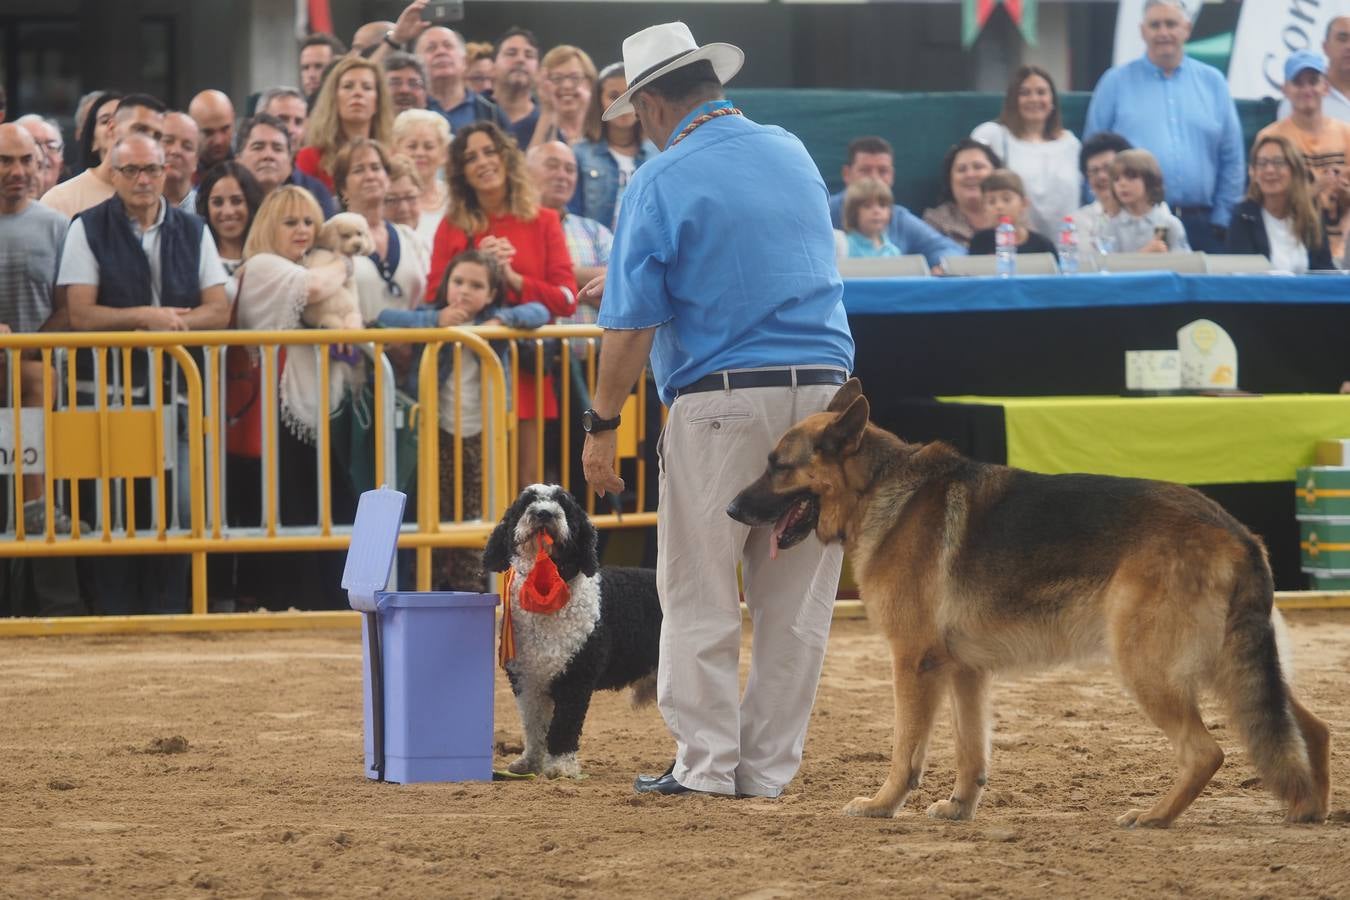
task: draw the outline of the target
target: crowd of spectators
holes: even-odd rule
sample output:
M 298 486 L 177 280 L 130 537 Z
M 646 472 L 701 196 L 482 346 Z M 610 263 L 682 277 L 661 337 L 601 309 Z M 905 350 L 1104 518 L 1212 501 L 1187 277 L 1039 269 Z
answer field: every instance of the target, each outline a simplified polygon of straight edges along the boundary
M 458 32 L 420 19 L 424 0 L 414 0 L 396 22 L 366 23 L 347 46 L 331 35 L 311 35 L 300 45 L 297 81 L 245 98 L 205 89 L 178 111 L 150 96 L 99 89 L 80 98 L 69 143 L 56 122 L 31 114 L 0 126 L 0 324 L 14 332 L 304 328 L 303 310 L 354 284 L 362 319 L 370 325 L 428 327 L 489 321 L 527 327 L 549 322 L 593 322 L 596 308 L 578 304 L 578 287 L 605 271 L 628 179 L 657 152 L 634 113 L 603 122 L 600 114 L 628 87 L 621 63 L 600 67 L 578 46 L 545 46 L 526 28 L 513 27 L 492 43 L 466 43 Z M 1350 193 L 1344 167 L 1350 138 L 1350 16 L 1331 21 L 1322 53 L 1296 52 L 1286 64 L 1282 115 L 1245 153 L 1234 105 L 1221 74 L 1183 52 L 1191 24 L 1180 0 L 1145 0 L 1145 56 L 1106 72 L 1093 92 L 1082 142 L 1063 124 L 1057 87 L 1047 70 L 1028 64 L 1012 74 L 1000 113 L 951 147 L 942 164 L 940 197 L 920 216 L 893 201 L 897 156 L 881 137 L 861 136 L 849 142 L 841 192 L 828 198 L 841 256 L 920 254 L 937 271 L 943 258 L 991 249 L 993 227 L 1007 215 L 1024 249 L 1050 248 L 1065 219 L 1072 219 L 1085 246 L 1100 252 L 1204 249 L 1264 253 L 1279 268 L 1299 272 L 1342 263 Z M 327 398 L 319 395 L 316 354 L 285 353 L 279 378 L 281 523 L 316 523 L 316 434 L 324 417 L 332 424 L 331 515 L 340 523 L 354 512 L 351 399 L 372 376 L 367 359 L 335 347 Z M 126 557 L 104 561 L 81 602 L 96 613 L 187 610 L 184 560 Z M 249 605 L 340 606 L 334 559 L 308 554 L 267 571 L 236 563 L 221 594 Z M 230 438 L 231 522 L 257 525 L 259 359 L 256 353 L 231 365 Z M 553 361 L 540 382 L 529 359 L 510 394 L 521 423 L 520 481 L 548 478 L 528 449 L 559 411 Z M 304 264 L 325 222 L 344 210 L 366 222 L 374 247 L 352 263 Z M 437 587 L 478 587 L 482 573 L 448 556 L 437 565 Z M 25 528 L 46 528 L 42 478 L 23 480 Z M 41 361 L 24 356 L 18 393 L 26 405 L 41 404 Z M 459 425 L 441 418 L 442 431 L 468 438 L 481 432 L 481 412 L 469 408 Z M 476 372 L 446 373 L 467 398 Z M 463 456 L 462 480 L 476 482 L 480 459 Z M 139 368 L 127 374 L 143 397 L 150 377 Z M 153 506 L 137 498 L 138 528 Z M 73 525 L 58 502 L 56 527 Z M 98 378 L 80 385 L 92 403 Z

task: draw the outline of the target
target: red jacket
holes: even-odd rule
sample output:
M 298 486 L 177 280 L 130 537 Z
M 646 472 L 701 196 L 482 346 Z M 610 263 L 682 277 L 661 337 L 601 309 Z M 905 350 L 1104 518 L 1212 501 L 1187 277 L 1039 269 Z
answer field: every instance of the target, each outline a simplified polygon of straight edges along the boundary
M 488 235 L 509 239 L 517 252 L 510 265 L 523 279 L 522 289 L 517 293 L 506 286 L 504 292 L 507 303 L 511 305 L 534 301 L 543 303 L 556 318 L 575 314 L 577 287 L 573 267 L 558 213 L 551 209 L 541 207 L 533 221 L 522 221 L 511 215 L 490 218 L 488 229 L 471 240 L 464 231 L 443 218 L 435 235 L 427 294 L 428 301 L 436 300 L 448 263 L 471 246 L 475 247 Z
M 318 147 L 308 145 L 297 152 L 294 161 L 294 167 L 308 175 L 315 177 L 325 185 L 330 191 L 335 193 L 333 177 L 323 169 L 320 162 L 322 153 Z

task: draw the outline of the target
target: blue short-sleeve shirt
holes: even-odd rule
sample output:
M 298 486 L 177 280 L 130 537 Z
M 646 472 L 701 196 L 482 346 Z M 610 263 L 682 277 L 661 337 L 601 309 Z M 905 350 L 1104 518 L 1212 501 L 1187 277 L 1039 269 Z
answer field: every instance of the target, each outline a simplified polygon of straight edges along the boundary
M 798 365 L 829 366 L 851 371 L 854 348 L 845 313 L 825 183 L 799 139 L 779 127 L 759 125 L 741 116 L 724 116 L 709 121 L 637 169 L 627 189 L 617 225 L 598 323 L 609 330 L 657 328 L 650 361 L 662 401 L 672 403 L 677 389 L 720 370 Z M 715 100 L 696 109 L 674 133 L 698 115 L 730 104 Z

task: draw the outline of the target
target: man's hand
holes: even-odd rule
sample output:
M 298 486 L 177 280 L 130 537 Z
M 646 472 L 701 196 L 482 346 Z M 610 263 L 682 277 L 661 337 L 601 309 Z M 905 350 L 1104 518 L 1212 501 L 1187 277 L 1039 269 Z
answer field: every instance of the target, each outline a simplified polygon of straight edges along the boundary
M 405 46 L 411 52 L 413 43 L 426 30 L 433 24 L 422 19 L 422 11 L 430 0 L 414 0 L 403 10 L 396 21 L 393 31 L 393 40 Z
M 607 493 L 621 494 L 625 486 L 624 482 L 614 469 L 617 455 L 617 432 L 612 430 L 586 435 L 582 457 L 584 473 L 588 485 L 597 495 L 602 497 Z
M 584 301 L 593 301 L 593 305 L 598 305 L 603 295 L 607 273 L 604 273 L 594 278 L 581 288 L 579 298 Z
M 188 310 L 172 307 L 143 307 L 140 316 L 140 329 L 150 331 L 189 331 L 187 323 L 183 319 L 183 315 Z

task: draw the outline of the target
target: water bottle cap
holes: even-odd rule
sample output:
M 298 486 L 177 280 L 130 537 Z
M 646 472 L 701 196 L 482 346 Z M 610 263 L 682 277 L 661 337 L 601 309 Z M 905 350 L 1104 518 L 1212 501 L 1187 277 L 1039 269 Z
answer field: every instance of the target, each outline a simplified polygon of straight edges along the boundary
M 1003 215 L 999 217 L 999 224 L 1011 224 L 1011 220 L 1010 216 Z

